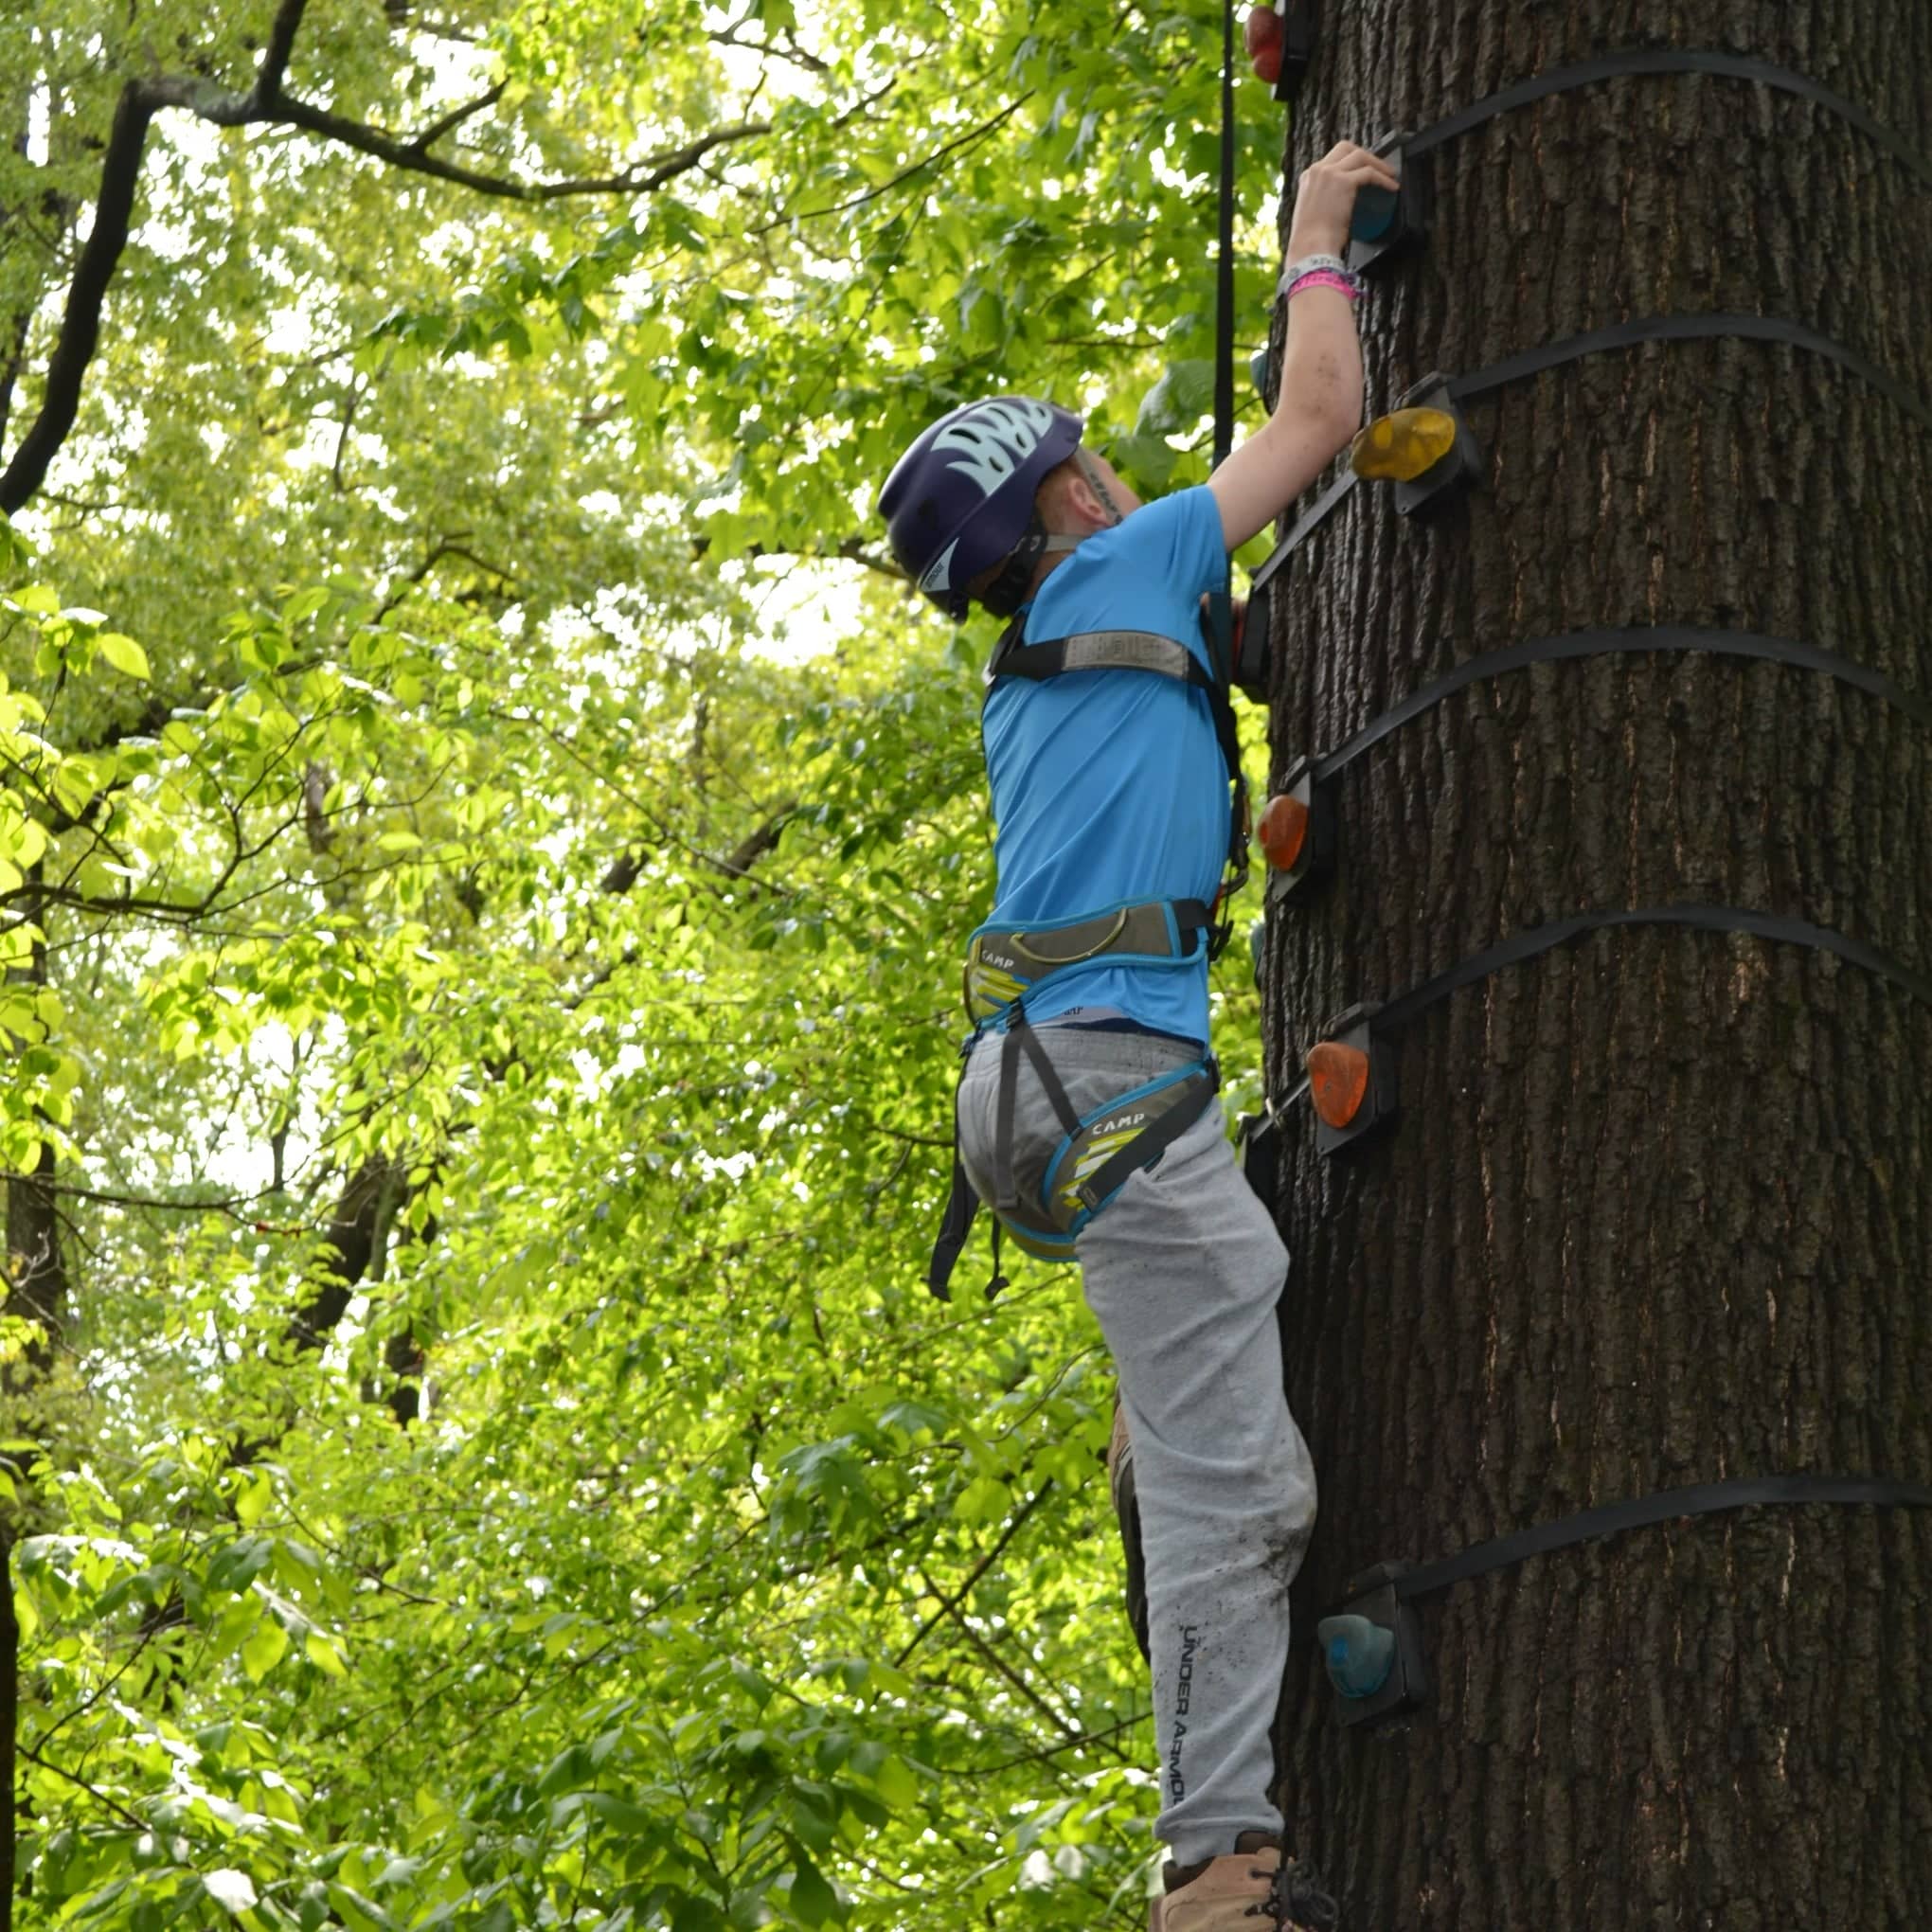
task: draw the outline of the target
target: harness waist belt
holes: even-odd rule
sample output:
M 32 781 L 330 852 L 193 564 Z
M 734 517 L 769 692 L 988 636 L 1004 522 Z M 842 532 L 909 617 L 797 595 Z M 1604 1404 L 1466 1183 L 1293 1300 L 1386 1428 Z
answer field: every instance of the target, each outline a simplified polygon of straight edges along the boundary
M 976 1029 L 994 1020 L 1052 974 L 1098 961 L 1172 966 L 1190 964 L 1204 956 L 1212 928 L 1210 909 L 1200 900 L 1163 901 L 1132 903 L 1081 919 L 1024 926 L 995 923 L 979 927 L 969 939 L 964 975 L 964 996 L 968 1014 Z

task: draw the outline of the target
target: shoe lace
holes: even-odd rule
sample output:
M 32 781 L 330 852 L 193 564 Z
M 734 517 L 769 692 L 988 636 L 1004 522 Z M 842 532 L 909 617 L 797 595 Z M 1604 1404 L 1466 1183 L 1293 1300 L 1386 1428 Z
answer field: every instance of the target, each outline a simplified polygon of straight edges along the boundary
M 1285 1860 L 1271 1872 L 1264 1868 L 1251 1869 L 1250 1877 L 1270 1877 L 1270 1888 L 1264 1903 L 1249 1907 L 1245 1916 L 1265 1916 L 1278 1932 L 1333 1932 L 1338 1922 L 1338 1907 L 1333 1897 L 1322 1887 L 1316 1872 L 1298 1862 Z

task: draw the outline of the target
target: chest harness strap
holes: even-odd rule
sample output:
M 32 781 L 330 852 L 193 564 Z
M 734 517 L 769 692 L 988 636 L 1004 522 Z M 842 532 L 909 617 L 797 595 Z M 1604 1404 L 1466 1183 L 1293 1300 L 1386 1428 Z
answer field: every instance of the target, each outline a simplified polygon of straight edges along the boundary
M 992 1028 L 1003 1033 L 994 1131 L 993 1272 L 989 1297 L 1005 1284 L 998 1266 L 1002 1230 L 1031 1255 L 1053 1261 L 1072 1261 L 1078 1234 L 1136 1172 L 1152 1165 L 1194 1123 L 1219 1089 L 1218 1065 L 1208 1055 L 1112 1099 L 1082 1118 L 1074 1107 L 1025 1012 L 1025 997 L 1051 975 L 1100 961 L 1178 968 L 1219 956 L 1232 924 L 1215 916 L 1246 878 L 1250 815 L 1228 689 L 1177 640 L 1152 632 L 1088 632 L 1020 648 L 1021 618 L 1004 633 L 986 672 L 989 694 L 1000 677 L 1019 676 L 1035 682 L 1079 671 L 1133 670 L 1169 677 L 1207 692 L 1231 790 L 1228 863 L 1212 908 L 1196 900 L 1146 902 L 1029 927 L 988 923 L 969 938 L 963 993 L 975 1034 Z M 927 1276 L 929 1290 L 942 1301 L 979 1204 L 957 1151 L 957 1141 L 951 1193 Z M 1044 1163 L 1020 1157 L 1013 1125 L 1020 1058 L 1030 1063 L 1063 1131 Z

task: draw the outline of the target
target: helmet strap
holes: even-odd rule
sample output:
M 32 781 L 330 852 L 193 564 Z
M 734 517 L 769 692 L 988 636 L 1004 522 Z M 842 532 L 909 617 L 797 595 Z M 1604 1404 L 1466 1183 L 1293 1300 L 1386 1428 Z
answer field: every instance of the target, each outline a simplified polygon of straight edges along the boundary
M 978 600 L 990 613 L 1006 618 L 1013 616 L 1031 592 L 1034 571 L 1040 558 L 1055 546 L 1056 540 L 1049 536 L 1035 510 L 1027 529 L 995 576 L 978 596 Z
M 1035 568 L 1043 556 L 1068 552 L 1079 546 L 1082 537 L 1046 531 L 1036 508 L 1027 530 L 997 574 L 977 600 L 995 617 L 1011 617 L 1030 595 Z M 1116 527 L 1124 521 L 1124 516 L 1091 457 L 1083 449 L 1076 449 L 1073 456 L 1086 482 Z

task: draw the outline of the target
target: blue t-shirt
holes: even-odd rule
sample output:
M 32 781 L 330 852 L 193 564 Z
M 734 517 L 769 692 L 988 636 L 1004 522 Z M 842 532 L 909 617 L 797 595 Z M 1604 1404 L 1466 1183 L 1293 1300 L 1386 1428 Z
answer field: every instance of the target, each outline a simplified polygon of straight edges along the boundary
M 988 698 L 983 716 L 985 754 L 997 832 L 995 921 L 1018 924 L 1069 920 L 1149 899 L 1193 899 L 1211 904 L 1226 851 L 1229 817 L 1227 777 L 1207 693 L 1171 677 L 1118 669 L 1066 673 L 1044 682 L 1003 680 Z M 1226 557 L 1218 506 L 1210 490 L 1198 486 L 1139 508 L 1119 525 L 1087 538 L 1046 579 L 1025 620 L 1027 643 L 1100 629 L 1150 630 L 1178 640 L 1210 670 L 1201 628 L 1201 597 L 1225 581 Z M 1206 1043 L 1209 1028 L 1206 957 L 1181 968 L 1086 965 L 1047 982 L 1026 1004 L 1036 1023 L 1077 1008 L 1113 1010 L 1144 1026 Z

